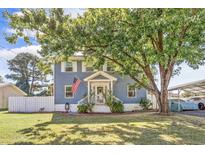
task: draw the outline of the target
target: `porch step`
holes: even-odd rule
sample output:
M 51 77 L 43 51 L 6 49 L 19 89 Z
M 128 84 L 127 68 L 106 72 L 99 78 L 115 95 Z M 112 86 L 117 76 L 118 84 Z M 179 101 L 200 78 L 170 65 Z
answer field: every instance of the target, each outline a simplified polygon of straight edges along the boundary
M 106 113 L 110 113 L 111 112 L 109 107 L 106 105 L 97 104 L 95 105 L 94 106 L 92 110 L 94 112 Z

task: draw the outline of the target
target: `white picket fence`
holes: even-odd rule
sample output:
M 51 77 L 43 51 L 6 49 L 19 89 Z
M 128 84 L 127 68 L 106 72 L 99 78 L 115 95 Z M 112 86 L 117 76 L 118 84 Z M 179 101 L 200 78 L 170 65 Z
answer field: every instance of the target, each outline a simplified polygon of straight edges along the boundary
M 8 107 L 8 111 L 11 112 L 53 112 L 54 110 L 54 97 L 52 96 L 48 96 L 44 97 L 44 96 L 42 97 L 9 97 Z

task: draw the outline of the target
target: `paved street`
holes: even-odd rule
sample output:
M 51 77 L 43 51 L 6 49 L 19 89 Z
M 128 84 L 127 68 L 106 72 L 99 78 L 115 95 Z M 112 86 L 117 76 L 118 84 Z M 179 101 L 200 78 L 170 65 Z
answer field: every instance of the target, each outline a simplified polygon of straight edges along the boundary
M 205 117 L 205 110 L 200 110 L 196 111 L 187 111 L 179 112 L 182 114 L 191 115 L 201 117 Z

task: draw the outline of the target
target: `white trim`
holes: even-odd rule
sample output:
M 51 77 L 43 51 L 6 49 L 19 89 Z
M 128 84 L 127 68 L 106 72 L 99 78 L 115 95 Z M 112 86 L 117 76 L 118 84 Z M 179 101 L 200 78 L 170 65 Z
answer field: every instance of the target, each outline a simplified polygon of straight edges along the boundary
M 94 105 L 93 109 L 92 110 L 93 112 L 100 113 L 109 113 L 111 112 L 108 106 L 103 104 L 104 105 Z M 63 112 L 67 111 L 65 109 L 65 104 L 55 104 L 55 111 L 59 112 Z M 78 104 L 70 104 L 70 108 L 69 112 L 78 112 L 78 107 L 77 109 Z
M 123 104 L 124 106 L 124 110 L 125 112 L 129 112 L 134 111 L 141 110 L 143 109 L 139 106 L 138 102 L 137 104 Z M 108 106 L 106 105 L 94 105 L 93 110 L 92 108 L 93 112 L 109 113 L 111 112 Z M 55 104 L 55 111 L 59 112 L 63 112 L 67 111 L 65 109 L 65 104 Z M 70 112 L 78 112 L 77 108 L 78 104 L 70 104 Z
M 103 66 L 103 71 L 107 71 L 107 62 L 105 62 L 105 64 Z
M 73 72 L 77 72 L 77 61 L 72 61 Z
M 110 82 L 112 80 L 106 79 L 97 79 L 93 80 L 88 80 L 91 82 Z
M 88 81 L 88 102 L 90 102 L 90 81 Z
M 82 63 L 82 72 L 86 72 L 86 68 L 84 60 Z
M 127 97 L 130 98 L 136 98 L 137 96 L 137 91 L 135 87 L 135 96 L 131 97 L 128 95 L 129 90 L 129 86 L 132 86 L 129 84 L 127 84 Z
M 85 58 L 81 56 L 71 56 L 73 57 L 69 57 L 68 60 L 74 61 L 72 60 L 77 61 L 78 60 L 83 61 Z
M 65 72 L 65 62 L 61 62 L 61 72 Z
M 117 78 L 114 77 L 102 71 L 99 71 L 91 75 L 84 79 L 84 81 L 92 80 L 94 78 L 100 75 L 101 75 L 107 78 L 112 81 L 117 81 Z
M 66 112 L 65 108 L 65 104 L 55 104 L 54 109 L 55 107 L 55 111 L 60 112 Z M 70 104 L 70 108 L 69 112 L 78 112 L 77 107 L 78 104 Z
M 70 99 L 74 98 L 74 94 L 72 92 L 72 97 L 67 97 L 66 94 L 66 87 L 69 86 L 72 88 L 72 85 L 64 85 L 64 98 L 69 99 Z
M 137 104 L 123 104 L 124 106 L 124 110 L 125 112 L 129 112 L 133 111 L 142 110 L 142 109 L 139 104 L 140 103 L 135 103 Z
M 111 113 L 110 109 L 107 105 L 103 104 L 98 104 L 94 105 L 94 106 L 92 110 L 93 112 L 100 113 Z

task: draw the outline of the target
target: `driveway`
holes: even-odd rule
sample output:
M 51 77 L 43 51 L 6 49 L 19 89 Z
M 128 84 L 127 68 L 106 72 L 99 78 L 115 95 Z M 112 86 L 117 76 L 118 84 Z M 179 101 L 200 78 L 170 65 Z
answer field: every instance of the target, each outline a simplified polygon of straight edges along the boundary
M 199 110 L 195 111 L 186 111 L 180 112 L 181 114 L 190 115 L 201 117 L 205 117 L 205 110 Z

